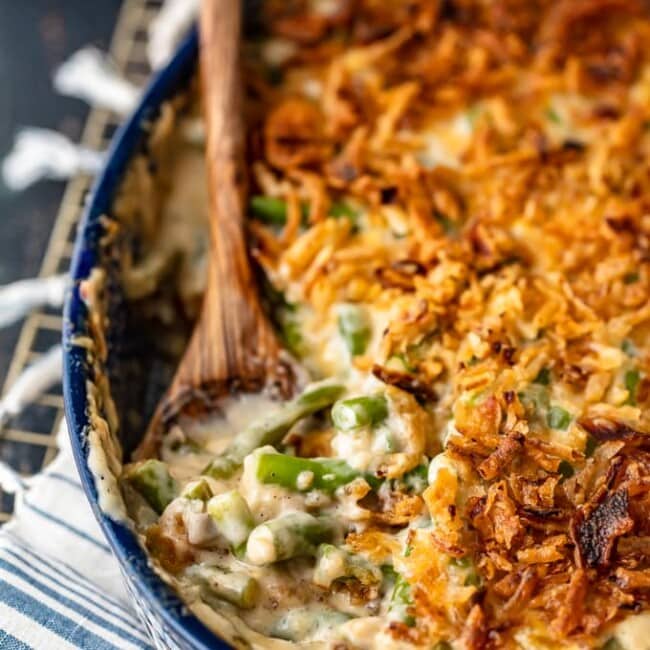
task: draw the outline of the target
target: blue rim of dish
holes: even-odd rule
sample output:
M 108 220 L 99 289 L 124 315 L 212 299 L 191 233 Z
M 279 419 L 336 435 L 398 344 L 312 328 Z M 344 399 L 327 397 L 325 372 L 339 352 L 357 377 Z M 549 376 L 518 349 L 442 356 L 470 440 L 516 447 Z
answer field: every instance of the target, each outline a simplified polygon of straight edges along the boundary
M 196 28 L 180 46 L 170 63 L 156 75 L 144 93 L 137 109 L 117 132 L 111 144 L 105 166 L 94 183 L 89 204 L 83 213 L 76 240 L 71 267 L 72 286 L 66 298 L 64 310 L 63 348 L 64 352 L 63 389 L 66 416 L 75 461 L 86 496 L 109 544 L 129 582 L 137 591 L 145 610 L 165 626 L 164 634 L 172 633 L 190 647 L 202 650 L 229 648 L 226 644 L 190 613 L 170 587 L 163 582 L 150 566 L 146 554 L 129 528 L 111 519 L 100 509 L 95 481 L 87 462 L 88 448 L 86 433 L 89 427 L 86 382 L 89 377 L 89 367 L 85 349 L 72 343 L 74 337 L 88 334 L 88 312 L 79 292 L 79 282 L 87 278 L 92 270 L 99 262 L 99 241 L 104 231 L 100 218 L 109 212 L 113 199 L 129 162 L 143 140 L 147 120 L 156 115 L 162 103 L 185 85 L 195 71 L 198 52 L 198 35 Z

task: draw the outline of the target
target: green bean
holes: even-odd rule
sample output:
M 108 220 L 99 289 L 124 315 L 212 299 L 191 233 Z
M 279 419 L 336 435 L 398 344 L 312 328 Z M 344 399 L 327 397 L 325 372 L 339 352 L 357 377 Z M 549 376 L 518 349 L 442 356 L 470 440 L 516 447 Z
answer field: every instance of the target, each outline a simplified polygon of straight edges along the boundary
M 594 453 L 598 445 L 598 441 L 591 435 L 587 435 L 585 443 L 584 453 L 587 458 L 591 457 Z
M 305 354 L 305 347 L 300 325 L 290 315 L 286 314 L 278 314 L 277 320 L 281 339 L 287 350 L 297 358 L 299 358 Z
M 566 479 L 571 478 L 575 474 L 575 470 L 573 466 L 566 460 L 562 460 L 559 464 L 558 471 L 561 476 Z
M 621 344 L 621 348 L 626 355 L 633 357 L 637 355 L 637 350 L 635 345 L 632 341 L 628 339 L 624 339 Z
M 185 486 L 181 494 L 185 498 L 195 500 L 208 501 L 213 495 L 212 491 L 208 482 L 204 479 L 199 479 L 201 480 L 191 482 Z
M 398 478 L 395 478 L 390 481 L 392 491 L 405 492 L 411 494 L 422 494 L 428 486 L 428 462 L 415 467 Z
M 136 491 L 140 493 L 149 504 L 160 515 L 170 502 L 178 495 L 179 489 L 178 483 L 171 475 L 166 464 L 159 460 L 149 459 L 129 468 L 125 476 L 126 480 L 131 484 Z
M 571 422 L 571 415 L 566 410 L 554 404 L 549 410 L 547 416 L 547 423 L 550 428 L 561 430 L 566 430 Z
M 199 444 L 194 441 L 190 439 L 184 440 L 177 440 L 171 443 L 170 446 L 171 451 L 183 455 L 195 454 L 204 452 L 204 450 Z
M 189 568 L 186 573 L 190 579 L 201 585 L 201 598 L 211 605 L 215 597 L 220 600 L 224 600 L 242 609 L 249 609 L 255 606 L 259 595 L 259 586 L 257 580 L 246 573 L 240 572 L 231 572 L 215 567 L 199 565 Z
M 410 363 L 410 362 L 406 354 L 400 353 L 395 353 L 390 356 L 385 363 L 385 367 L 391 370 L 395 370 L 404 373 L 414 373 L 418 368 Z
M 259 447 L 278 444 L 291 427 L 301 419 L 331 405 L 341 394 L 344 389 L 341 385 L 329 383 L 314 384 L 307 389 L 296 399 L 286 404 L 274 414 L 254 423 L 240 433 L 220 456 L 216 458 L 204 469 L 203 474 L 218 478 L 230 478 L 241 466 L 245 457 Z
M 271 631 L 271 636 L 289 641 L 295 642 L 313 639 L 323 628 L 335 628 L 349 620 L 350 616 L 337 610 L 321 607 L 304 607 L 290 610 L 276 622 Z
M 300 358 L 306 351 L 300 325 L 296 314 L 297 306 L 287 300 L 283 292 L 274 287 L 266 275 L 261 277 L 261 285 L 262 293 L 274 324 L 278 331 L 283 344 L 295 357 Z
M 385 564 L 380 567 L 382 574 L 383 579 L 382 581 L 382 585 L 385 592 L 392 591 L 396 582 L 398 574 L 395 570 L 393 566 L 389 564 Z
M 479 574 L 473 571 L 468 573 L 464 581 L 464 586 L 472 586 L 480 588 L 482 584 L 482 580 Z
M 410 585 L 401 574 L 397 573 L 389 607 L 389 611 L 409 627 L 413 627 L 416 623 L 414 616 L 410 613 L 413 603 Z
M 463 582 L 464 586 L 472 586 L 480 588 L 482 584 L 482 579 L 476 568 L 476 566 L 471 556 L 464 556 L 459 558 L 451 558 L 450 564 L 455 567 L 462 570 L 460 577 L 464 577 Z
M 335 403 L 332 409 L 332 419 L 336 428 L 341 431 L 347 431 L 364 426 L 374 426 L 380 423 L 388 417 L 388 406 L 386 398 L 382 395 L 377 395 L 373 396 L 364 396 L 342 400 Z
M 428 463 L 418 466 L 406 473 L 401 480 L 405 485 L 408 491 L 413 493 L 420 494 L 428 487 Z
M 533 383 L 538 384 L 545 386 L 549 386 L 551 378 L 550 369 L 545 367 L 538 372 L 537 376 L 533 379 Z
M 286 223 L 287 217 L 287 202 L 282 199 L 274 197 L 259 195 L 251 197 L 249 205 L 253 215 L 263 222 L 274 225 L 282 225 Z M 303 216 L 307 213 L 303 204 L 302 208 Z
M 611 637 L 601 646 L 601 650 L 623 650 L 623 646 L 615 637 Z
M 544 412 L 550 407 L 550 398 L 548 389 L 544 386 L 540 384 L 530 384 L 525 390 L 518 393 L 519 400 L 526 409 L 534 414 L 538 415 L 542 412 Z
M 254 526 L 253 516 L 246 501 L 237 490 L 233 490 L 214 497 L 207 502 L 207 512 L 213 520 L 219 533 L 224 537 L 235 551 L 241 550 Z
M 625 374 L 624 383 L 629 395 L 625 403 L 636 407 L 638 386 L 641 378 L 640 373 L 638 369 L 627 370 Z
M 562 119 L 553 107 L 549 106 L 546 111 L 546 116 L 548 120 L 557 124 L 562 124 Z
M 320 587 L 329 588 L 333 582 L 343 579 L 354 579 L 366 586 L 380 583 L 382 579 L 382 571 L 365 558 L 330 544 L 323 544 L 318 547 L 317 560 L 313 576 L 313 582 Z
M 354 222 L 357 219 L 358 215 L 357 211 L 348 204 L 343 202 L 333 202 L 330 207 L 328 215 L 333 217 L 338 218 L 344 217 L 349 219 Z
M 379 482 L 373 475 L 366 476 L 351 467 L 344 460 L 325 458 L 302 458 L 275 453 L 262 453 L 257 458 L 256 477 L 262 484 L 275 484 L 296 491 L 319 490 L 331 495 L 338 488 L 351 482 L 362 475 L 372 487 L 378 486 Z
M 258 219 L 270 225 L 283 225 L 286 223 L 288 206 L 285 200 L 280 198 L 261 195 L 256 195 L 250 198 L 249 206 L 251 213 Z M 348 204 L 344 202 L 332 202 L 327 215 L 336 218 L 347 218 L 354 222 L 358 215 L 356 210 Z M 306 221 L 309 216 L 309 204 L 303 201 L 300 206 L 301 210 L 302 220 Z
M 249 536 L 246 549 L 246 557 L 249 562 L 256 565 L 266 565 L 300 556 L 314 556 L 320 543 L 331 541 L 337 530 L 336 521 L 328 517 L 316 517 L 304 512 L 293 512 L 268 521 L 256 527 Z
M 371 327 L 369 319 L 365 311 L 360 307 L 356 305 L 346 305 L 340 309 L 338 321 L 338 325 L 339 331 L 351 355 L 354 356 L 360 355 L 365 352 L 371 337 Z
M 445 234 L 449 234 L 453 233 L 458 229 L 457 223 L 442 213 L 435 211 L 433 215 L 435 219 L 442 227 Z
M 445 640 L 440 640 L 442 641 L 438 641 L 433 647 L 432 650 L 452 650 L 452 646 L 449 642 Z
M 399 443 L 393 432 L 384 427 L 377 435 L 377 440 L 383 442 L 383 447 L 386 453 L 396 453 L 399 449 Z

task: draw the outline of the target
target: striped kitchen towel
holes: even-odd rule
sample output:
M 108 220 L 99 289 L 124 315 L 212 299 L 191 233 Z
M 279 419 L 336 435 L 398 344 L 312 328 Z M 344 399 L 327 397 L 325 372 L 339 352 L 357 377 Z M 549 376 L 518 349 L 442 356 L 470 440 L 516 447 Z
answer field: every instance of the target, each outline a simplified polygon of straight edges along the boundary
M 23 482 L 18 478 L 15 516 L 0 529 L 0 648 L 9 650 L 20 649 L 52 650 L 80 648 L 96 650 L 128 650 L 154 647 L 128 599 L 117 562 L 105 541 L 83 493 L 74 464 L 64 422 L 58 437 L 61 452 L 42 474 Z

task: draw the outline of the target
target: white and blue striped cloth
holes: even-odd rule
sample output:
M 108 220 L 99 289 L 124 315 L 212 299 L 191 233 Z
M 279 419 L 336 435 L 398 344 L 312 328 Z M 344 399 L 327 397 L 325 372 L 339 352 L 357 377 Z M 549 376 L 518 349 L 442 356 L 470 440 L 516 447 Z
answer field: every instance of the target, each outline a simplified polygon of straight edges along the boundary
M 15 516 L 0 529 L 0 650 L 67 650 L 79 648 L 98 650 L 129 650 L 154 647 L 128 599 L 117 563 L 105 541 L 82 491 L 73 462 L 66 431 L 62 430 L 58 436 L 61 450 L 58 456 L 42 474 L 23 482 L 17 495 Z

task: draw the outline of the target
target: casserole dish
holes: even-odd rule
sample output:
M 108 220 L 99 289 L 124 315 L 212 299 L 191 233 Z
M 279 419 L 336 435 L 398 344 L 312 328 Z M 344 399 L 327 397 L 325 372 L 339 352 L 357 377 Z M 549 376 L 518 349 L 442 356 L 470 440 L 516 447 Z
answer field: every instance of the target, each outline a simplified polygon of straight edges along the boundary
M 164 129 L 179 143 L 192 113 L 193 90 L 175 95 L 142 125 L 148 136 L 133 153 L 121 187 L 105 205 L 95 203 L 94 222 L 81 244 L 97 252 L 95 260 L 75 272 L 78 300 L 91 307 L 87 318 L 66 339 L 85 353 L 87 468 L 93 476 L 101 509 L 131 523 L 156 570 L 212 628 L 211 611 L 229 631 L 216 630 L 235 645 L 246 645 L 238 620 L 249 626 L 251 645 L 265 647 L 275 639 L 348 648 L 611 648 L 644 649 L 649 585 L 650 377 L 646 192 L 650 85 L 643 37 L 650 26 L 643 7 L 613 0 L 538 3 L 523 17 L 511 2 L 400 3 L 309 1 L 288 4 L 269 1 L 268 39 L 247 39 L 243 51 L 250 190 L 246 212 L 249 249 L 269 282 L 263 293 L 283 342 L 311 377 L 328 381 L 279 408 L 234 400 L 212 422 L 178 417 L 160 437 L 138 439 L 166 375 L 146 360 L 152 344 L 159 344 L 166 326 L 147 335 L 138 325 L 148 310 L 132 302 L 151 292 L 150 271 L 156 290 L 173 289 L 173 254 L 201 253 L 201 232 L 187 226 L 202 204 L 177 203 L 176 224 L 195 236 L 182 251 L 167 230 L 167 198 L 192 184 L 205 191 L 202 166 L 180 178 L 177 151 L 165 146 Z M 167 325 L 190 325 L 192 309 L 177 302 L 166 305 Z M 150 241 L 129 236 L 148 227 Z

